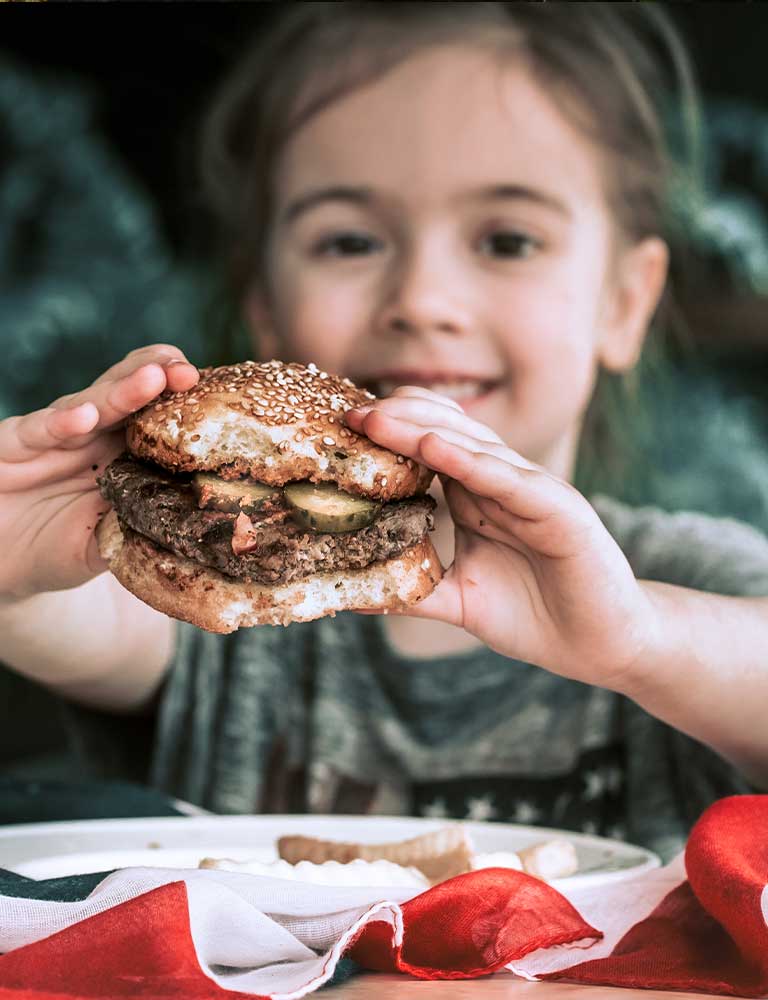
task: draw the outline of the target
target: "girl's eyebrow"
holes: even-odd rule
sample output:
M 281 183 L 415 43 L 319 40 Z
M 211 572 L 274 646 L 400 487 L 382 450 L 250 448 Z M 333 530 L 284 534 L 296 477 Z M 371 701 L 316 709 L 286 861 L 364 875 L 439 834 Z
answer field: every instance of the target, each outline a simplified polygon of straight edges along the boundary
M 281 222 L 288 224 L 294 222 L 297 218 L 319 205 L 329 202 L 339 202 L 362 206 L 370 205 L 376 198 L 370 188 L 360 187 L 332 186 L 307 191 L 288 203 L 282 215 Z M 567 204 L 554 195 L 536 188 L 525 185 L 511 184 L 498 184 L 485 187 L 469 192 L 462 200 L 531 202 L 550 210 L 567 219 L 571 218 L 571 211 Z
M 556 196 L 542 190 L 524 185 L 506 184 L 501 184 L 483 188 L 471 194 L 470 198 L 485 201 L 500 200 L 517 201 L 528 201 L 551 210 L 567 219 L 571 219 L 572 213 L 568 205 Z
M 372 199 L 372 192 L 366 188 L 336 186 L 311 190 L 301 195 L 289 203 L 282 214 L 282 222 L 289 223 L 295 221 L 299 216 L 319 205 L 331 201 L 339 201 L 359 205 L 368 205 Z

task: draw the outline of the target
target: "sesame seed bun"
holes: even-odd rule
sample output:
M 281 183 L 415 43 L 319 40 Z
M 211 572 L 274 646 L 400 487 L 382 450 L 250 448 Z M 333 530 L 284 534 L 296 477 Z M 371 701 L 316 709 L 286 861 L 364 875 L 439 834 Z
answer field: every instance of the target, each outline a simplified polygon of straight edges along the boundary
M 344 491 L 387 502 L 426 492 L 433 477 L 432 471 L 412 460 L 381 447 L 348 428 L 342 420 L 345 410 L 370 403 L 375 397 L 350 381 L 309 366 L 275 361 L 260 364 L 250 361 L 235 365 L 201 370 L 200 382 L 188 391 L 169 394 L 135 414 L 127 424 L 127 447 L 137 458 L 149 460 L 177 472 L 212 471 L 226 479 L 246 475 L 274 487 L 293 480 L 333 481 Z
M 372 564 L 362 569 L 318 574 L 287 584 L 273 586 L 242 582 L 159 547 L 144 536 L 127 528 L 123 530 L 114 511 L 109 511 L 101 520 L 96 531 L 100 553 L 122 586 L 159 611 L 212 632 L 229 633 L 243 627 L 262 625 L 286 625 L 295 621 L 309 621 L 349 609 L 404 610 L 426 597 L 443 577 L 441 564 L 428 536 L 395 558 Z

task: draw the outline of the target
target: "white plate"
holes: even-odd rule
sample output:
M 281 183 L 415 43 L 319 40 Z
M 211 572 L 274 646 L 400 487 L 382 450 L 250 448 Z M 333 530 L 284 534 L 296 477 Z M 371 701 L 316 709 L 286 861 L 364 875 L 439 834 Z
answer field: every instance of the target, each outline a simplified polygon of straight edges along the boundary
M 195 868 L 204 856 L 245 860 L 271 861 L 277 858 L 275 843 L 279 836 L 294 834 L 365 843 L 377 843 L 406 839 L 446 825 L 442 820 L 390 817 L 267 815 L 263 816 L 209 816 L 73 821 L 0 827 L 0 867 L 38 879 L 140 866 Z M 464 822 L 478 853 L 513 851 L 555 837 L 566 837 L 576 846 L 579 868 L 575 875 L 552 882 L 556 887 L 583 887 L 621 880 L 659 866 L 659 858 L 646 849 L 613 840 L 545 828 L 496 823 Z

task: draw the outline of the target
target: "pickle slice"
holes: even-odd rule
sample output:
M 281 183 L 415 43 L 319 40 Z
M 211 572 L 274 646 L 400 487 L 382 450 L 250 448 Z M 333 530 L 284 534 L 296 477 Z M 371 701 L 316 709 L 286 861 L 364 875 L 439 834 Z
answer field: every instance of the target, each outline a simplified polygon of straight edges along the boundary
M 289 483 L 284 488 L 284 494 L 292 508 L 293 519 L 303 527 L 319 532 L 340 533 L 358 530 L 372 523 L 381 508 L 381 503 L 357 497 L 342 491 L 333 483 L 323 483 L 317 484 L 307 481 Z
M 212 473 L 198 472 L 193 476 L 192 487 L 201 508 L 234 513 L 240 512 L 253 513 L 269 498 L 277 492 L 275 488 L 251 479 L 224 480 Z

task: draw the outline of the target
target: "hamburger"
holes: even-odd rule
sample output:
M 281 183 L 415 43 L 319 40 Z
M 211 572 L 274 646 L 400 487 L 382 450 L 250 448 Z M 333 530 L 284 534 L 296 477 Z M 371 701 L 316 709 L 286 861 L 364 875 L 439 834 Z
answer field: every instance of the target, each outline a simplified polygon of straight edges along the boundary
M 348 609 L 403 610 L 431 593 L 443 572 L 430 538 L 435 500 L 426 493 L 434 472 L 382 447 L 344 425 L 344 412 L 376 398 L 351 382 L 310 365 L 251 362 L 201 370 L 199 383 L 186 392 L 167 393 L 129 418 L 126 432 L 127 452 L 113 461 L 98 480 L 100 491 L 112 507 L 97 526 L 98 549 L 121 584 L 154 609 L 213 632 L 228 633 L 241 627 L 307 621 Z

